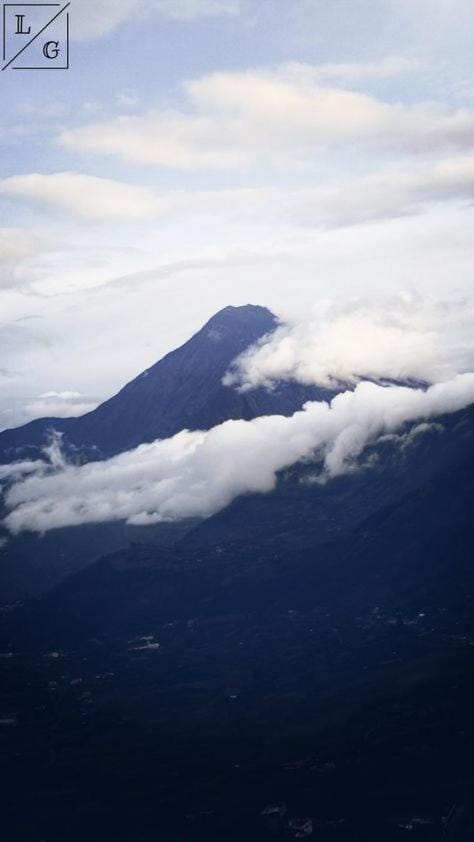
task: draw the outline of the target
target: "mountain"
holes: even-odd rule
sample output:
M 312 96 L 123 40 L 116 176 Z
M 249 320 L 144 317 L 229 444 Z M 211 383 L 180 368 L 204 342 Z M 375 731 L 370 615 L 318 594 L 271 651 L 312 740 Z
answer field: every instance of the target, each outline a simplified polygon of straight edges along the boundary
M 311 830 L 321 842 L 404 842 L 471 842 L 474 831 L 474 531 L 471 512 L 474 493 L 474 410 L 473 406 L 425 425 L 410 424 L 364 449 L 359 469 L 325 483 L 315 480 L 321 467 L 316 458 L 282 471 L 272 493 L 242 495 L 208 520 L 137 527 L 106 523 L 53 531 L 42 538 L 23 534 L 0 548 L 0 585 L 23 600 L 0 609 L 0 774 L 5 782 L 2 826 L 6 840 L 77 842 L 82 839 L 148 842 L 257 842 L 306 838 Z M 241 395 L 222 386 L 221 379 L 233 357 L 276 324 L 270 312 L 254 307 L 225 309 L 180 349 L 167 356 L 96 411 L 63 427 L 69 445 L 97 458 L 185 426 L 209 426 L 230 417 L 253 417 L 264 412 L 289 413 L 325 393 L 291 384 L 269 393 L 259 390 Z M 36 424 L 37 440 L 23 427 L 9 454 L 35 452 L 51 421 Z
M 298 466 L 282 475 L 274 493 L 243 495 L 222 511 L 185 531 L 171 546 L 159 549 L 139 543 L 100 560 L 51 590 L 33 609 L 41 612 L 33 626 L 47 629 L 51 615 L 56 633 L 61 628 L 65 640 L 72 629 L 74 639 L 91 635 L 132 633 L 139 624 L 250 611 L 269 611 L 303 607 L 327 600 L 355 614 L 380 601 L 412 611 L 423 599 L 441 599 L 468 582 L 474 587 L 474 570 L 471 563 L 474 546 L 474 530 L 471 523 L 470 502 L 474 489 L 474 408 L 441 419 L 443 423 L 419 435 L 404 451 L 394 441 L 368 447 L 365 454 L 373 466 L 322 484 L 311 482 L 315 465 Z M 451 577 L 454 567 L 463 571 L 459 579 Z
M 282 473 L 273 493 L 245 495 L 165 548 L 137 543 L 100 559 L 39 598 L 1 616 L 4 727 L 0 768 L 6 781 L 4 826 L 14 828 L 12 839 L 48 838 L 55 842 L 85 838 L 174 842 L 231 842 L 307 838 L 292 828 L 313 827 L 322 842 L 401 842 L 408 837 L 416 842 L 470 842 L 474 829 L 474 723 L 474 589 L 472 501 L 474 493 L 474 407 L 443 418 L 417 434 L 368 446 L 362 460 L 366 467 L 322 485 L 311 480 L 317 464 L 300 465 Z
M 272 493 L 244 494 L 208 520 L 138 527 L 104 523 L 54 531 L 41 538 L 24 534 L 0 547 L 0 587 L 22 601 L 0 607 L 0 768 L 5 806 L 2 816 L 3 837 L 10 842 L 109 840 L 147 842 L 260 842 L 314 837 L 323 842 L 441 842 L 472 842 L 474 831 L 474 532 L 472 514 L 474 491 L 474 410 L 473 406 L 425 425 L 410 424 L 364 449 L 359 469 L 321 484 L 318 457 L 282 471 Z M 292 412 L 306 400 L 328 394 L 290 384 L 270 393 L 259 390 L 242 395 L 222 386 L 221 379 L 236 353 L 275 324 L 272 315 L 259 307 L 224 310 L 182 348 L 169 355 L 97 411 L 64 427 L 69 447 L 80 447 L 83 457 L 99 458 L 158 434 L 166 435 L 184 426 L 207 426 L 230 417 L 253 417 L 263 412 Z M 35 452 L 51 422 L 39 422 L 36 443 L 21 429 L 17 453 Z
M 96 459 L 108 457 L 154 439 L 168 437 L 183 429 L 207 429 L 229 419 L 251 419 L 260 415 L 273 414 L 290 415 L 302 406 L 305 401 L 322 399 L 334 394 L 325 389 L 286 382 L 273 391 L 257 389 L 241 394 L 234 389 L 222 385 L 222 380 L 231 362 L 247 348 L 276 327 L 276 318 L 267 308 L 247 304 L 239 307 L 227 307 L 211 318 L 200 331 L 181 347 L 167 355 L 128 384 L 116 395 L 82 417 L 62 419 L 52 418 L 37 419 L 24 426 L 0 433 L 0 462 L 37 456 L 39 449 L 47 443 L 49 432 L 53 429 L 62 433 L 66 448 L 79 450 L 83 458 Z
M 132 542 L 145 542 L 151 546 L 164 547 L 171 546 L 196 524 L 196 520 L 185 520 L 175 523 L 165 523 L 139 527 L 130 526 L 123 522 L 107 522 L 54 530 L 43 535 L 32 533 L 22 533 L 16 536 L 9 536 L 5 529 L 3 541 L 0 534 L 0 606 L 14 603 L 46 592 L 63 580 L 102 556 L 127 546 Z
M 227 507 L 194 527 L 179 540 L 181 550 L 200 550 L 227 543 L 245 541 L 293 553 L 298 548 L 323 545 L 340 539 L 377 512 L 386 512 L 434 488 L 444 495 L 448 486 L 460 481 L 474 457 L 474 406 L 454 414 L 438 418 L 435 423 L 411 439 L 409 433 L 416 425 L 406 425 L 398 433 L 406 436 L 405 444 L 398 439 L 367 446 L 361 461 L 370 463 L 370 467 L 344 475 L 323 484 L 310 480 L 316 472 L 314 465 L 295 466 L 284 472 L 273 494 L 244 495 L 237 498 Z M 467 488 L 460 482 L 458 492 L 467 495 Z M 431 530 L 438 528 L 439 523 L 432 523 Z M 412 529 L 416 536 L 416 524 Z
M 65 448 L 77 459 L 79 454 L 83 460 L 104 458 L 159 437 L 170 436 L 182 429 L 207 429 L 230 418 L 250 419 L 265 414 L 291 415 L 307 401 L 329 398 L 334 394 L 326 389 L 286 382 L 272 391 L 257 389 L 243 394 L 222 385 L 222 380 L 231 362 L 243 351 L 276 326 L 276 317 L 264 307 L 248 305 L 239 307 L 227 307 L 210 319 L 199 332 L 181 347 L 167 355 L 124 387 L 119 393 L 93 411 L 79 418 L 58 419 L 50 418 L 36 420 L 22 427 L 0 433 L 0 462 L 38 456 L 52 429 L 62 433 Z M 189 528 L 189 524 L 161 525 L 151 528 L 129 527 L 122 523 L 106 523 L 83 527 L 57 530 L 45 536 L 20 535 L 3 544 L 0 527 L 0 591 L 3 604 L 47 591 L 64 577 L 79 570 L 101 555 L 117 550 L 131 541 L 143 541 L 165 547 Z

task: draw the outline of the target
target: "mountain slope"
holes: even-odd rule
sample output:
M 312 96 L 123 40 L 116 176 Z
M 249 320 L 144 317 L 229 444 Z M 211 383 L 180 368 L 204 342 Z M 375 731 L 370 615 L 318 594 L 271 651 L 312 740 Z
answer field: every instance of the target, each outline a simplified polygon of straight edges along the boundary
M 63 433 L 65 444 L 80 449 L 84 457 L 94 459 L 107 457 L 132 448 L 142 443 L 170 436 L 182 429 L 207 429 L 228 419 L 248 419 L 267 414 L 293 414 L 305 401 L 324 398 L 331 395 L 327 390 L 290 383 L 283 384 L 273 392 L 259 388 L 241 395 L 234 389 L 223 386 L 221 381 L 233 359 L 277 325 L 274 315 L 264 307 L 248 305 L 239 307 L 227 307 L 211 318 L 203 328 L 181 347 L 169 354 L 129 383 L 116 395 L 91 412 L 79 418 L 57 419 L 52 418 L 38 419 L 22 427 L 0 433 L 0 462 L 6 462 L 35 455 L 46 442 L 51 428 Z
M 472 502 L 474 491 L 474 407 L 440 419 L 425 432 L 367 448 L 371 467 L 322 485 L 308 482 L 315 466 L 303 465 L 283 474 L 274 493 L 245 496 L 192 531 L 174 549 L 136 545 L 107 556 L 37 600 L 1 615 L 5 721 L 19 721 L 4 729 L 2 761 L 7 790 L 6 824 L 18 828 L 18 815 L 40 827 L 45 838 L 63 842 L 65 819 L 77 803 L 71 840 L 100 839 L 212 842 L 298 838 L 289 834 L 289 816 L 310 816 L 321 842 L 401 842 L 408 837 L 419 842 L 469 842 L 473 831 L 474 588 Z M 284 804 L 279 822 L 267 827 L 262 821 L 267 805 Z M 33 829 L 23 838 L 37 839 Z
M 275 327 L 276 319 L 270 311 L 263 307 L 249 305 L 240 307 L 228 307 L 218 313 L 194 336 L 180 348 L 170 353 L 127 385 L 115 396 L 84 417 L 64 419 L 40 419 L 20 428 L 0 433 L 0 462 L 8 462 L 21 458 L 36 457 L 52 428 L 63 433 L 66 450 L 79 449 L 83 459 L 96 459 L 110 456 L 156 438 L 170 436 L 184 428 L 207 429 L 230 418 L 250 419 L 263 414 L 291 414 L 309 400 L 329 398 L 334 394 L 326 390 L 287 382 L 271 392 L 260 389 L 243 394 L 222 385 L 222 379 L 231 361 L 246 348 Z M 156 529 L 133 528 L 121 523 L 105 523 L 82 528 L 57 530 L 43 538 L 32 535 L 21 535 L 2 543 L 8 536 L 0 531 L 0 601 L 4 603 L 43 593 L 67 576 L 81 569 L 100 556 L 138 540 L 160 545 L 169 543 L 170 535 L 181 535 L 187 530 L 184 524 L 169 528 L 158 525 Z
M 103 559 L 51 591 L 35 608 L 34 627 L 52 627 L 74 637 L 102 633 L 122 634 L 144 624 L 245 612 L 305 608 L 330 601 L 333 607 L 357 613 L 381 601 L 412 610 L 423 594 L 429 600 L 464 594 L 466 583 L 474 587 L 474 574 L 471 561 L 474 544 L 470 507 L 474 486 L 474 413 L 473 408 L 443 419 L 444 430 L 437 428 L 420 436 L 402 453 L 398 444 L 386 443 L 371 451 L 380 460 L 376 467 L 331 481 L 325 486 L 305 482 L 313 469 L 306 466 L 282 478 L 275 493 L 245 496 L 195 529 L 177 543 L 176 548 L 164 551 L 137 545 Z
M 371 462 L 371 468 L 342 476 L 323 484 L 311 481 L 316 471 L 314 466 L 296 466 L 285 472 L 273 494 L 245 495 L 234 500 L 228 507 L 191 529 L 180 542 L 180 549 L 188 551 L 214 547 L 218 544 L 245 541 L 293 551 L 298 547 L 313 546 L 336 540 L 377 511 L 396 505 L 411 495 L 441 482 L 440 477 L 445 475 L 454 480 L 466 462 L 474 458 L 474 406 L 455 414 L 441 417 L 421 434 L 411 437 L 407 435 L 416 425 L 407 425 L 399 433 L 401 438 L 367 447 L 362 459 Z

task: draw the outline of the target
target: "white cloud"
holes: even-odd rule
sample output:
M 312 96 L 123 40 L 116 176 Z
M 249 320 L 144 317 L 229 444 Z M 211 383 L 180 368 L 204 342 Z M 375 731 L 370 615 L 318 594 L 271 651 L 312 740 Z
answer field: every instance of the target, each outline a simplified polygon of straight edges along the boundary
M 334 227 L 397 217 L 422 212 L 427 206 L 455 200 L 472 202 L 474 198 L 474 156 L 458 156 L 415 166 L 406 163 L 363 177 L 346 179 L 325 188 L 296 191 L 288 194 L 286 204 L 287 212 L 294 221 L 319 227 Z
M 206 432 L 183 431 L 171 438 L 145 445 L 104 462 L 77 466 L 61 464 L 56 458 L 54 467 L 44 466 L 40 472 L 15 484 L 6 494 L 6 503 L 10 512 L 3 523 L 14 533 L 25 530 L 42 532 L 64 526 L 123 519 L 133 524 L 143 524 L 194 516 L 209 516 L 227 505 L 238 495 L 250 492 L 267 492 L 274 488 L 278 471 L 317 453 L 323 458 L 326 476 L 333 477 L 350 470 L 367 443 L 396 430 L 405 422 L 430 419 L 442 414 L 456 411 L 474 402 L 474 374 L 465 374 L 431 387 L 427 391 L 398 387 L 385 388 L 366 382 L 359 384 L 354 391 L 338 395 L 331 404 L 311 402 L 291 417 L 265 416 L 249 421 L 229 421 Z
M 125 22 L 132 16 L 137 14 L 139 7 L 139 0 L 81 0 L 76 4 L 74 26 L 72 32 L 73 37 L 78 40 L 85 40 L 103 36 Z
M 247 167 L 254 164 L 314 163 L 314 158 L 321 150 L 350 148 L 362 145 L 365 151 L 427 153 L 442 149 L 471 150 L 474 145 L 474 111 L 466 109 L 452 111 L 434 103 L 407 104 L 385 102 L 368 94 L 320 84 L 317 79 L 318 69 L 291 64 L 269 71 L 228 72 L 214 73 L 186 83 L 183 88 L 190 104 L 186 111 L 153 109 L 140 115 L 129 115 L 65 130 L 60 135 L 61 144 L 71 150 L 117 156 L 125 161 L 140 164 L 155 164 L 183 169 L 219 169 Z
M 13 228 L 0 228 L 0 289 L 26 286 L 31 281 L 31 270 L 34 260 L 46 250 L 46 244 L 44 238 L 29 229 Z
M 292 62 L 282 65 L 282 69 L 290 80 L 293 75 L 296 82 L 303 82 L 307 84 L 334 82 L 346 84 L 362 80 L 376 80 L 387 79 L 413 73 L 417 73 L 428 70 L 429 66 L 426 61 L 416 57 L 396 55 L 383 57 L 380 61 L 366 62 L 329 63 L 318 65 L 314 65 L 297 62 Z
M 407 162 L 367 176 L 343 179 L 331 186 L 300 189 L 276 188 L 250 188 L 204 191 L 175 191 L 159 194 L 148 188 L 73 172 L 42 174 L 33 173 L 8 178 L 0 183 L 0 193 L 45 206 L 61 214 L 67 213 L 75 218 L 95 222 L 121 219 L 170 218 L 194 217 L 226 220 L 264 218 L 268 220 L 290 220 L 292 224 L 326 228 L 355 224 L 420 212 L 430 204 L 459 200 L 474 201 L 474 156 L 459 156 L 414 166 Z
M 35 418 L 48 417 L 60 418 L 65 417 L 77 417 L 95 409 L 98 404 L 98 399 L 88 396 L 76 391 L 50 391 L 40 395 L 25 406 L 23 411 L 24 419 L 24 423 Z
M 335 382 L 354 383 L 361 377 L 403 380 L 414 378 L 432 381 L 453 376 L 454 372 L 474 366 L 474 351 L 471 337 L 474 318 L 474 302 L 472 297 L 442 302 L 405 293 L 385 300 L 375 298 L 369 301 L 346 302 L 337 306 L 322 301 L 312 314 L 283 325 L 256 345 L 250 348 L 235 361 L 224 381 L 245 391 L 260 386 L 271 388 L 279 381 L 292 379 L 303 383 L 330 386 Z
M 72 172 L 47 174 L 34 173 L 7 178 L 0 182 L 0 193 L 15 196 L 48 206 L 59 212 L 66 212 L 81 219 L 94 220 L 133 218 L 140 219 L 156 212 L 157 202 L 151 190 L 121 182 Z
M 139 105 L 140 99 L 138 93 L 133 90 L 126 89 L 128 90 L 119 91 L 116 95 L 116 101 L 119 107 L 129 109 L 134 108 Z
M 73 38 L 80 40 L 85 40 L 97 38 L 107 34 L 126 22 L 140 21 L 153 16 L 161 16 L 183 21 L 191 21 L 197 18 L 237 14 L 240 10 L 240 0 L 77 0 L 74 7 L 74 26 L 71 33 Z
M 8 464 L 4 464 L 0 465 L 0 482 L 6 482 L 10 483 L 31 474 L 36 474 L 44 468 L 44 461 L 40 460 L 27 460 Z
M 198 17 L 210 17 L 224 15 L 237 15 L 241 10 L 241 4 L 240 0 L 149 0 L 149 4 L 150 10 L 162 15 L 180 20 L 192 20 Z

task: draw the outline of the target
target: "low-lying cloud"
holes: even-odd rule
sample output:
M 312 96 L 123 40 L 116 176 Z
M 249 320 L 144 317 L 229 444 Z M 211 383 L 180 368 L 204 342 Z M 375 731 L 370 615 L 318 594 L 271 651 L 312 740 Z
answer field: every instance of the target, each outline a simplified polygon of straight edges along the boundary
M 44 532 L 55 528 L 103 521 L 124 520 L 131 524 L 140 525 L 195 516 L 207 517 L 223 508 L 239 495 L 254 492 L 270 492 L 275 486 L 278 472 L 300 461 L 315 458 L 322 460 L 324 476 L 330 478 L 354 469 L 354 462 L 368 444 L 381 436 L 396 432 L 405 422 L 426 421 L 443 414 L 455 412 L 474 402 L 474 373 L 467 373 L 424 390 L 397 386 L 383 387 L 366 381 L 334 398 L 331 404 L 311 402 L 291 417 L 265 416 L 250 421 L 230 420 L 208 431 L 182 431 L 171 438 L 144 445 L 106 461 L 78 466 L 67 464 L 52 450 L 53 464 L 44 463 L 38 471 L 25 477 L 7 490 L 5 500 L 9 513 L 3 523 L 13 533 L 28 531 Z
M 474 303 L 471 297 L 446 301 L 425 298 L 405 292 L 389 299 L 373 299 L 369 301 L 349 301 L 337 306 L 330 302 L 320 302 L 313 314 L 284 323 L 235 360 L 224 380 L 225 385 L 237 387 L 242 392 L 259 387 L 272 388 L 280 381 L 293 380 L 303 383 L 330 387 L 342 383 L 353 384 L 363 377 L 378 380 L 422 380 L 430 382 L 447 379 L 460 371 L 470 371 L 474 363 L 472 336 Z
M 62 392 L 54 391 L 45 392 L 26 404 L 23 410 L 25 421 L 43 417 L 56 418 L 77 417 L 85 414 L 96 408 L 99 402 L 98 399 L 81 393 L 76 391 L 67 390 Z

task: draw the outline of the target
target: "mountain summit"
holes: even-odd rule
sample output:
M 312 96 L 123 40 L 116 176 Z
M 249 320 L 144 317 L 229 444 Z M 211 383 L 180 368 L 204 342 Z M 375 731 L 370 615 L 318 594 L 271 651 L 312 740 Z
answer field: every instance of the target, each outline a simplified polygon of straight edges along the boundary
M 20 458 L 35 456 L 48 440 L 49 433 L 53 429 L 63 434 L 65 445 L 80 450 L 85 457 L 94 459 L 107 457 L 156 439 L 168 437 L 183 429 L 208 429 L 229 419 L 248 419 L 267 414 L 291 414 L 300 408 L 305 401 L 324 398 L 331 394 L 327 390 L 290 383 L 283 384 L 276 390 L 257 389 L 243 394 L 221 383 L 230 363 L 247 348 L 276 327 L 277 319 L 269 310 L 260 306 L 246 305 L 238 307 L 229 306 L 217 313 L 184 345 L 171 352 L 124 387 L 120 392 L 91 412 L 79 418 L 48 418 L 38 419 L 22 427 L 0 433 L 0 461 L 7 462 Z

